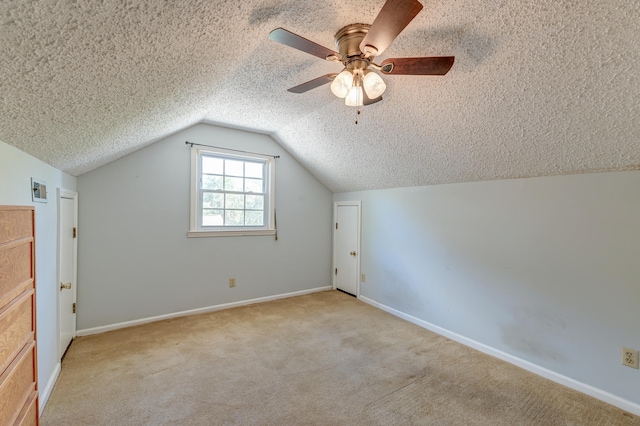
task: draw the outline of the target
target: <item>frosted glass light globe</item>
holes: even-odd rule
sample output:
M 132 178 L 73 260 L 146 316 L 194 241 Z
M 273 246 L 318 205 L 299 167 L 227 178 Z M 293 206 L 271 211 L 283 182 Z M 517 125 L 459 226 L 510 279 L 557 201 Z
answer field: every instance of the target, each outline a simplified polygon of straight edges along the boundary
M 354 86 L 350 89 L 348 94 L 345 99 L 345 106 L 363 106 L 363 90 L 362 86 L 358 85 L 359 86 Z
M 383 94 L 386 89 L 386 85 L 382 79 L 377 73 L 371 71 L 367 71 L 363 79 L 363 85 L 368 97 L 371 99 L 377 98 Z
M 352 87 L 353 81 L 353 76 L 351 72 L 345 69 L 340 73 L 336 76 L 331 85 L 331 90 L 335 96 L 340 98 L 344 98 L 348 95 L 349 91 Z

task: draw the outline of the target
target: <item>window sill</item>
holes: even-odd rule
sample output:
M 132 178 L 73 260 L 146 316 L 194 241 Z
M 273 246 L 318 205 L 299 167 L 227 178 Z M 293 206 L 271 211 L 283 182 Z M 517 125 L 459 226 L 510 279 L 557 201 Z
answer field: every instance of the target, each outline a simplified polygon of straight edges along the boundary
M 276 235 L 276 229 L 270 229 L 268 230 L 233 230 L 211 231 L 188 231 L 187 237 L 191 238 L 210 237 L 219 237 L 242 236 L 261 236 Z

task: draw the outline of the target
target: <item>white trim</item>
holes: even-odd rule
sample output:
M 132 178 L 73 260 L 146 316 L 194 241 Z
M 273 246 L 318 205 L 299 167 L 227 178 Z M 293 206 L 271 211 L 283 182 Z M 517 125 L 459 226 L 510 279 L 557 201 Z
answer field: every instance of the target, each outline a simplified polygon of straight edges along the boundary
M 362 256 L 361 247 L 361 233 L 362 211 L 361 201 L 338 201 L 334 203 L 333 228 L 333 258 L 332 281 L 333 289 L 337 290 L 337 276 L 334 271 L 337 267 L 337 246 L 336 248 L 337 241 L 336 234 L 337 230 L 335 226 L 337 219 L 338 206 L 356 206 L 358 209 L 357 220 L 358 218 L 357 229 L 357 262 L 356 267 L 357 271 L 356 278 L 356 298 L 360 298 L 361 286 L 361 260 Z
M 240 154 L 232 150 L 228 150 L 221 148 L 191 146 L 191 172 L 190 195 L 190 219 L 188 237 L 242 236 L 249 235 L 275 235 L 276 231 L 275 222 L 275 161 L 273 157 L 262 154 L 245 153 Z M 265 181 L 267 186 L 265 194 L 264 207 L 264 212 L 269 222 L 261 227 L 238 227 L 242 230 L 233 229 L 235 227 L 204 227 L 200 225 L 202 211 L 199 183 L 201 175 L 201 153 L 207 153 L 212 155 L 235 158 L 245 161 L 264 161 L 266 169 Z
M 168 319 L 192 315 L 205 313 L 258 303 L 299 296 L 323 291 L 332 290 L 331 286 L 321 287 L 282 294 L 223 304 L 183 311 L 167 314 L 124 322 L 108 325 L 79 330 L 77 332 L 77 336 L 84 336 L 96 334 L 119 329 L 142 324 Z
M 61 245 L 60 228 L 60 210 L 61 212 L 60 201 L 61 198 L 71 199 L 73 202 L 73 225 L 78 233 L 78 193 L 58 187 L 56 190 L 57 195 L 56 199 L 57 203 L 57 242 L 56 259 L 57 283 L 61 283 L 60 258 Z M 72 257 L 73 261 L 72 280 L 72 293 L 73 303 L 77 302 L 77 261 L 78 253 L 77 244 L 78 240 L 77 233 L 73 241 L 73 252 Z M 57 341 L 56 346 L 59 361 L 67 348 L 60 348 L 60 336 L 61 332 L 60 319 L 60 291 L 56 290 L 56 319 Z M 77 335 L 74 330 L 73 338 Z
M 61 362 L 58 362 L 48 381 L 46 385 L 43 389 L 39 391 L 39 413 L 41 416 L 50 396 L 55 385 L 58 379 L 61 372 Z
M 190 221 L 189 230 L 190 232 L 197 229 L 197 224 L 198 196 L 197 186 L 198 178 L 198 157 L 197 152 L 192 145 L 191 150 L 191 156 L 190 197 Z
M 276 229 L 264 230 L 244 230 L 236 230 L 214 231 L 188 231 L 187 236 L 191 238 L 198 237 L 235 236 L 253 236 L 272 235 L 276 235 Z
M 595 398 L 633 414 L 640 415 L 640 405 L 617 396 L 605 391 L 583 383 L 507 353 L 448 330 L 423 320 L 417 318 L 363 296 L 361 296 L 360 300 L 393 315 L 457 342 L 512 364 L 557 383 Z

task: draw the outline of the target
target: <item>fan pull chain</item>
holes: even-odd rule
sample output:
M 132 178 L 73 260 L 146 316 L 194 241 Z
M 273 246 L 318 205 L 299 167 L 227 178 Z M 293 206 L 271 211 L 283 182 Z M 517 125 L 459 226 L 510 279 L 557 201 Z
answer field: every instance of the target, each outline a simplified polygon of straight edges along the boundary
M 358 105 L 360 104 L 360 100 L 358 94 L 360 93 L 358 92 L 357 91 L 356 100 L 356 115 L 355 124 L 357 125 L 359 121 L 359 116 L 361 112 L 360 108 Z

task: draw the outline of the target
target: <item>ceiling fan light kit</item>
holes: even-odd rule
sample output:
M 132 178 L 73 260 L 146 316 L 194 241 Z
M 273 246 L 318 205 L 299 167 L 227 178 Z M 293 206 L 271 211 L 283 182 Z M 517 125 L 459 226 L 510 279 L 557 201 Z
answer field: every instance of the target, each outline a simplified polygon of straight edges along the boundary
M 338 52 L 317 44 L 282 28 L 277 28 L 270 33 L 269 38 L 275 41 L 329 61 L 342 63 L 344 69 L 338 74 L 328 74 L 289 89 L 292 93 L 302 93 L 330 82 L 332 94 L 340 98 L 344 98 L 346 106 L 358 106 L 369 105 L 382 100 L 382 95 L 386 89 L 386 85 L 380 75 L 371 69 L 379 71 L 386 75 L 445 75 L 452 66 L 455 58 L 451 56 L 441 57 L 391 58 L 385 60 L 379 65 L 373 62 L 374 58 L 382 53 L 423 8 L 422 4 L 416 0 L 387 0 L 372 25 L 359 23 L 347 25 L 339 30 L 335 35 L 335 44 Z
M 369 99 L 375 99 L 381 96 L 386 89 L 386 85 L 380 76 L 376 73 L 369 70 L 355 69 L 353 70 L 345 69 L 335 77 L 331 85 L 331 90 L 333 94 L 339 98 L 344 98 L 346 106 L 362 106 L 364 101 L 362 92 L 364 91 Z

